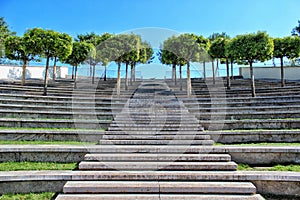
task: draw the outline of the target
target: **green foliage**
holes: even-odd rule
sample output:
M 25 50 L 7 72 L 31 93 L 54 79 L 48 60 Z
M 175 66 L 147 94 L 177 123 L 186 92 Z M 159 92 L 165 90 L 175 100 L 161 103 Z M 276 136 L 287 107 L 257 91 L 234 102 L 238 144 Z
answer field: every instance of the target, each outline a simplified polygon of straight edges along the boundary
M 56 193 L 46 192 L 44 193 L 38 193 L 22 194 L 6 194 L 1 196 L 0 199 L 3 200 L 50 200 L 54 198 L 55 194 Z
M 226 54 L 226 46 L 229 42 L 230 41 L 229 39 L 225 39 L 225 38 L 220 37 L 218 38 L 213 41 L 212 42 L 209 49 L 209 53 L 212 58 L 227 58 L 228 54 Z
M 212 42 L 217 39 L 220 38 L 226 39 L 230 39 L 230 36 L 228 35 L 224 32 L 220 33 L 214 33 L 207 38 L 211 41 L 209 42 Z
M 98 142 L 88 142 L 70 141 L 33 141 L 15 140 L 0 140 L 0 145 L 94 145 Z
M 251 167 L 247 164 L 238 164 L 238 170 L 253 171 L 285 171 L 300 172 L 300 165 L 295 164 L 285 165 L 278 165 L 280 164 L 270 167 L 262 167 L 264 168 L 256 167 Z
M 296 36 L 300 37 L 300 20 L 298 20 L 298 26 L 297 26 L 293 28 L 291 34 L 293 35 L 291 36 Z
M 5 21 L 3 17 L 0 17 L 0 59 L 3 55 L 4 57 L 4 48 L 5 50 L 4 46 L 6 45 L 4 45 L 6 38 L 12 35 L 15 35 L 15 32 L 11 32 L 9 29 L 9 27 Z
M 281 58 L 286 57 L 290 59 L 297 58 L 300 56 L 300 39 L 299 37 L 295 37 L 289 36 L 288 37 L 280 38 L 276 38 L 272 41 L 274 41 L 274 51 L 273 56 L 276 58 Z
M 272 58 L 272 55 L 274 47 L 273 41 L 266 32 L 258 32 L 256 33 L 240 35 L 239 35 L 232 39 L 226 47 L 226 53 L 227 57 L 231 57 L 235 60 L 239 60 L 253 63 L 254 62 L 259 61 L 263 62 Z
M 36 60 L 39 59 L 35 56 L 39 53 L 38 52 L 34 52 L 34 50 L 24 37 L 16 36 L 8 36 L 5 41 L 5 51 L 6 57 L 12 60 L 23 61 L 24 63 L 32 60 Z
M 77 168 L 77 163 L 61 163 L 43 162 L 4 162 L 0 163 L 0 171 L 11 171 L 30 170 L 73 170 Z
M 87 58 L 90 52 L 90 51 L 94 49 L 92 45 L 88 43 L 84 42 L 73 42 L 72 53 L 66 58 L 65 62 L 73 66 L 77 66 L 83 63 Z
M 201 54 L 207 49 L 207 41 L 203 37 L 199 37 L 194 34 L 185 33 L 178 36 L 173 36 L 164 41 L 162 54 L 161 59 L 165 64 L 169 64 L 178 63 L 179 59 L 182 59 L 187 62 L 195 62 L 200 61 Z M 163 54 L 166 53 L 165 57 Z

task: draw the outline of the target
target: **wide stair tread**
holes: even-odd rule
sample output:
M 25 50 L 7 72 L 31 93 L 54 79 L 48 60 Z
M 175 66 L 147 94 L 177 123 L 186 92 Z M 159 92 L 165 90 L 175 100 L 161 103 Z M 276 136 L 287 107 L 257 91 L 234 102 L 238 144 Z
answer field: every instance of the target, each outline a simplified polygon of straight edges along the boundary
M 219 199 L 226 200 L 264 200 L 264 198 L 260 195 L 256 194 L 256 195 L 228 195 L 221 194 L 223 195 L 214 194 L 216 195 L 210 194 L 192 195 L 184 194 L 186 195 L 178 194 L 124 194 L 61 194 L 55 199 L 58 200 L 117 200 L 115 199 L 122 200 L 192 200 L 190 199 L 197 200 L 221 200 Z
M 193 181 L 185 181 L 187 182 L 177 181 L 172 182 L 166 181 L 68 181 L 65 185 L 63 189 L 64 193 L 74 193 L 72 194 L 80 193 L 85 194 L 89 193 L 92 194 L 119 193 L 128 194 L 132 193 L 145 194 L 157 193 L 162 194 L 227 194 L 255 194 L 256 188 L 252 183 L 248 182 L 229 182 Z

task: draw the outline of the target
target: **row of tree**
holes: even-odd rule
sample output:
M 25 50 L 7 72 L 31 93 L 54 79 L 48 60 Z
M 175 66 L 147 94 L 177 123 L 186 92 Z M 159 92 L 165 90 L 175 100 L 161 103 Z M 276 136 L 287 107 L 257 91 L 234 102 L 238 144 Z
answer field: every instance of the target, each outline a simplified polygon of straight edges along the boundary
M 128 34 L 114 35 L 106 33 L 97 36 L 95 33 L 90 33 L 83 35 L 78 35 L 77 39 L 73 41 L 72 37 L 65 33 L 61 33 L 51 30 L 44 30 L 40 28 L 34 28 L 26 31 L 23 36 L 10 35 L 6 37 L 4 42 L 5 46 L 5 56 L 12 60 L 22 61 L 23 65 L 22 82 L 23 86 L 25 83 L 26 68 L 29 62 L 35 60 L 46 59 L 46 65 L 44 83 L 44 90 L 43 94 L 47 95 L 49 63 L 51 59 L 54 61 L 53 68 L 53 78 L 55 81 L 56 63 L 58 60 L 73 66 L 72 77 L 75 81 L 75 89 L 76 85 L 77 69 L 80 64 L 85 63 L 90 64 L 92 73 L 92 81 L 94 84 L 95 69 L 98 64 L 104 65 L 105 69 L 104 80 L 106 80 L 106 67 L 108 63 L 113 61 L 118 64 L 118 77 L 117 81 L 118 95 L 120 95 L 120 69 L 123 62 L 126 66 L 126 72 L 125 87 L 127 90 L 128 84 L 128 67 L 131 66 L 131 84 L 135 79 L 135 66 L 139 63 L 148 63 L 152 58 L 153 51 L 149 43 L 142 41 L 140 36 L 132 34 Z
M 212 61 L 213 83 L 215 83 L 215 73 L 214 60 L 219 59 L 226 64 L 227 72 L 227 89 L 230 89 L 230 72 L 229 63 L 231 63 L 231 71 L 233 63 L 245 63 L 250 65 L 250 72 L 252 96 L 255 97 L 255 85 L 253 71 L 253 63 L 258 61 L 263 62 L 272 58 L 280 58 L 281 62 L 281 82 L 283 88 L 285 83 L 284 78 L 283 58 L 286 57 L 290 59 L 298 58 L 300 55 L 300 37 L 290 36 L 272 39 L 266 32 L 259 32 L 255 33 L 239 35 L 231 39 L 225 33 L 219 34 L 214 34 L 207 38 L 193 34 L 187 33 L 176 36 L 172 36 L 164 41 L 161 51 L 159 52 L 159 56 L 162 63 L 172 65 L 172 79 L 176 82 L 176 66 L 179 66 L 180 78 L 181 80 L 182 66 L 187 65 L 187 86 L 188 96 L 191 92 L 190 67 L 190 62 L 203 62 L 203 74 L 205 80 L 205 62 Z
M 96 66 L 100 64 L 105 67 L 104 74 L 104 80 L 106 80 L 106 67 L 109 62 L 116 62 L 118 66 L 117 92 L 120 96 L 120 72 L 121 64 L 125 64 L 126 68 L 125 85 L 126 90 L 128 86 L 128 68 L 131 67 L 131 84 L 135 79 L 135 68 L 138 63 L 149 63 L 153 58 L 153 51 L 150 45 L 142 39 L 139 35 L 131 34 L 126 34 L 114 35 L 107 33 L 100 35 L 93 33 L 81 34 L 74 40 L 68 34 L 39 28 L 28 29 L 23 36 L 17 36 L 9 30 L 7 25 L 1 17 L 0 19 L 0 45 L 5 46 L 5 56 L 12 60 L 18 60 L 23 62 L 23 67 L 22 84 L 25 84 L 25 74 L 28 63 L 33 60 L 46 59 L 46 63 L 44 91 L 45 96 L 47 92 L 49 62 L 53 59 L 53 78 L 55 80 L 56 62 L 59 61 L 73 65 L 72 76 L 75 80 L 75 86 L 76 88 L 77 67 L 84 62 L 90 64 L 90 74 L 94 84 L 95 72 Z M 215 72 L 214 61 L 217 60 L 217 69 L 219 58 L 227 67 L 227 88 L 230 89 L 229 66 L 229 62 L 231 65 L 231 71 L 233 63 L 246 63 L 250 65 L 252 96 L 255 96 L 255 88 L 252 64 L 257 61 L 265 62 L 273 57 L 281 59 L 281 72 L 282 86 L 284 86 L 284 81 L 283 58 L 286 57 L 290 59 L 296 58 L 300 56 L 300 44 L 299 29 L 293 28 L 293 36 L 272 39 L 266 32 L 260 32 L 249 34 L 239 35 L 231 39 L 225 32 L 220 34 L 216 33 L 207 38 L 202 36 L 188 33 L 182 34 L 178 36 L 173 36 L 165 40 L 158 55 L 162 64 L 172 65 L 172 79 L 176 82 L 176 66 L 179 66 L 180 76 L 182 80 L 182 67 L 187 65 L 187 86 L 188 96 L 191 92 L 190 65 L 191 62 L 203 62 L 203 74 L 205 79 L 205 62 L 212 62 L 213 80 L 215 84 Z

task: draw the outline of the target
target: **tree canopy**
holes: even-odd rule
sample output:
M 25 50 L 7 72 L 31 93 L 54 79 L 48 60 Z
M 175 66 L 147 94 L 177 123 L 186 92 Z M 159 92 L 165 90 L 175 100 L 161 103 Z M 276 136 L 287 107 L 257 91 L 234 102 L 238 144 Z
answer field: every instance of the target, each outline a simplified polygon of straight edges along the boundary
M 38 60 L 37 54 L 40 53 L 33 50 L 35 49 L 28 43 L 28 40 L 23 37 L 17 36 L 8 36 L 5 40 L 5 53 L 6 57 L 12 60 L 22 61 L 23 63 L 22 82 L 20 84 L 25 85 L 26 68 L 29 62 L 33 60 Z
M 239 35 L 233 38 L 227 46 L 227 55 L 232 55 L 235 60 L 239 60 L 244 61 L 250 64 L 251 87 L 252 91 L 252 96 L 254 97 L 256 96 L 255 91 L 255 85 L 254 80 L 253 69 L 252 64 L 257 61 L 259 61 L 263 62 L 272 58 L 272 57 L 274 46 L 272 38 L 270 38 L 268 34 L 264 32 L 256 32 L 258 33 L 253 33 L 249 34 Z
M 10 31 L 9 28 L 8 24 L 5 21 L 3 17 L 0 17 L 0 57 L 1 59 L 4 55 L 4 51 L 5 41 L 7 37 L 11 35 L 15 35 L 15 32 Z
M 56 57 L 60 58 L 60 60 L 64 60 L 71 54 L 72 50 L 72 37 L 65 33 L 61 33 L 51 30 L 46 30 L 39 28 L 32 28 L 34 29 L 29 29 L 24 35 L 25 39 L 28 40 L 29 45 L 31 45 L 35 53 L 37 51 L 41 58 L 42 57 L 46 58 L 46 64 L 44 84 L 44 95 L 47 95 L 48 76 L 49 62 L 51 58 L 55 58 Z
M 286 57 L 289 59 L 290 59 L 298 58 L 300 55 L 300 38 L 298 37 L 286 36 L 288 37 L 280 38 L 276 38 L 272 41 L 274 41 L 274 49 L 273 56 L 280 59 L 281 67 L 281 84 L 283 88 L 285 86 L 284 73 L 283 58 Z

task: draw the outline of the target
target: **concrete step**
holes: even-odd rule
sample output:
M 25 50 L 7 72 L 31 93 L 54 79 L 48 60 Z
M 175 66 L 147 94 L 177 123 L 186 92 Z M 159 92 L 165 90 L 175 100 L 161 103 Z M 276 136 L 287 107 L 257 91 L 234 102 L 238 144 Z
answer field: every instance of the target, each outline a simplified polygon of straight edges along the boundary
M 99 194 L 114 193 L 131 194 L 135 193 L 142 194 L 255 194 L 256 190 L 255 186 L 249 182 L 212 182 L 206 181 L 200 182 L 182 182 L 150 181 L 83 181 L 68 181 L 65 185 L 63 189 L 64 193 L 68 194 L 72 193 Z
M 101 139 L 103 140 L 99 140 L 98 144 L 101 145 L 182 145 L 180 144 L 189 145 L 187 144 L 194 145 L 213 145 L 215 141 L 211 140 L 197 140 L 191 139 L 193 140 L 107 140 Z
M 129 154 L 123 153 L 125 154 L 89 154 L 85 155 L 84 160 L 87 161 L 191 161 L 195 162 L 196 161 L 201 162 L 210 161 L 219 162 L 230 161 L 232 157 L 228 154 L 160 154 L 150 153 L 152 154 L 144 153 L 145 154 L 137 153 L 133 153 Z
M 106 140 L 151 140 L 209 140 L 211 139 L 209 135 L 201 135 L 196 133 L 194 134 L 189 134 L 177 133 L 179 134 L 173 133 L 172 135 L 170 134 L 166 134 L 163 132 L 161 132 L 161 134 L 152 133 L 147 134 L 142 132 L 140 133 L 144 135 L 134 134 L 130 134 L 132 133 L 126 134 L 113 134 L 108 132 L 107 131 L 104 136 L 103 134 L 103 139 Z
M 199 125 L 199 127 L 195 126 L 185 127 L 187 126 L 173 126 L 169 127 L 168 125 L 162 126 L 149 126 L 142 125 L 140 126 L 123 126 L 119 125 L 121 126 L 109 126 L 108 129 L 110 131 L 127 131 L 125 132 L 132 131 L 151 131 L 155 132 L 162 131 L 181 131 L 179 132 L 186 131 L 193 131 L 193 132 L 197 131 L 201 131 L 205 130 Z
M 59 194 L 56 199 L 57 200 L 117 200 L 115 199 L 122 200 L 176 200 L 192 200 L 190 199 L 197 200 L 221 200 L 219 199 L 228 200 L 264 200 L 264 198 L 260 195 L 256 194 L 252 195 L 227 195 L 223 194 L 207 195 L 209 194 L 194 195 L 184 194 L 186 195 L 180 194 L 127 194 Z
M 145 161 L 120 162 L 104 161 L 100 162 L 92 161 L 83 161 L 79 163 L 79 170 L 117 170 L 134 171 L 138 170 L 145 171 L 161 170 L 184 171 L 233 171 L 237 170 L 237 164 L 234 162 L 175 162 L 171 161 L 167 162 L 157 161 L 150 162 L 150 161 L 145 162 Z

